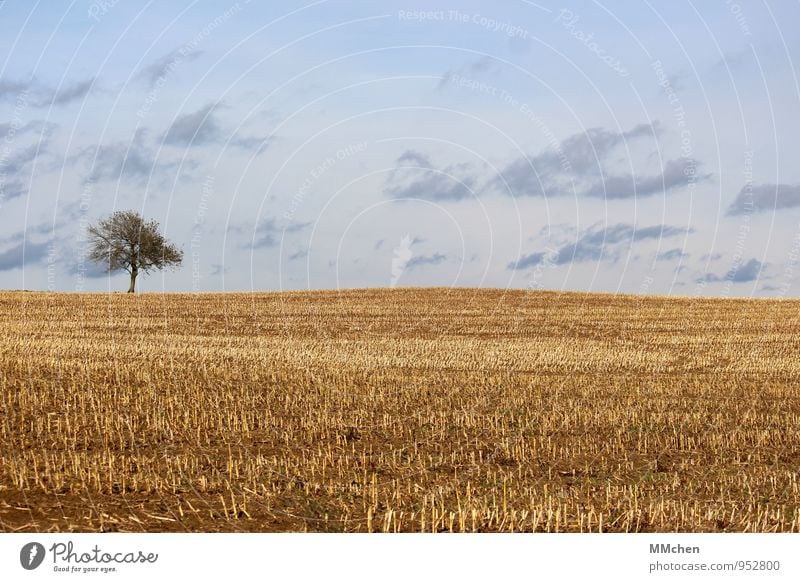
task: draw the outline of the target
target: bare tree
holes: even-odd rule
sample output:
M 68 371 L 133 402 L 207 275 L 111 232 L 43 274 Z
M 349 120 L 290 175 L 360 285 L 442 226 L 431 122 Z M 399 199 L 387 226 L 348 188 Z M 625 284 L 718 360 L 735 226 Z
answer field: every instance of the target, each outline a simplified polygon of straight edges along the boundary
M 142 273 L 181 265 L 183 257 L 183 251 L 167 241 L 160 232 L 158 223 L 154 220 L 146 221 L 135 211 L 117 211 L 107 218 L 101 219 L 97 225 L 88 227 L 89 247 L 89 260 L 105 265 L 109 272 L 124 270 L 130 274 L 130 285 L 127 293 L 134 293 L 137 276 Z

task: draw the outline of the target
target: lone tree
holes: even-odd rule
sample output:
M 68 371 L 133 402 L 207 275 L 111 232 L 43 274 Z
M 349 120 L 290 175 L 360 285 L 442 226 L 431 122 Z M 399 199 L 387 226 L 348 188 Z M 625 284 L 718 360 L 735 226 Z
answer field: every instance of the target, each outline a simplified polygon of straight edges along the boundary
M 103 264 L 107 267 L 109 272 L 124 270 L 130 274 L 130 285 L 127 293 L 134 293 L 137 276 L 142 273 L 181 265 L 183 257 L 183 251 L 167 241 L 159 230 L 159 224 L 154 220 L 146 221 L 135 211 L 117 211 L 107 218 L 101 219 L 97 225 L 88 227 L 89 249 L 89 257 L 92 261 Z

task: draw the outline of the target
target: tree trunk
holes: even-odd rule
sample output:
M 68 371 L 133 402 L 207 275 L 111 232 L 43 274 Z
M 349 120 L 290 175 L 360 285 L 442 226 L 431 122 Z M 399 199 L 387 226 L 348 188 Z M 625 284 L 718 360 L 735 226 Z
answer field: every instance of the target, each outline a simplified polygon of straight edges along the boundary
M 130 285 L 128 291 L 128 293 L 133 293 L 135 292 L 135 288 L 136 278 L 138 274 L 138 269 L 135 269 L 135 268 L 131 270 L 130 277 Z

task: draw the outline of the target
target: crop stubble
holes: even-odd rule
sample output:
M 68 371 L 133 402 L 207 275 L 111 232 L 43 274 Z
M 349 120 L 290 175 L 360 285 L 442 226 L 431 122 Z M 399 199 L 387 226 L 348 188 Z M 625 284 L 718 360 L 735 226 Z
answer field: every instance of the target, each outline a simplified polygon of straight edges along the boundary
M 97 294 L 0 293 L 0 531 L 800 531 L 800 301 L 669 298 L 469 289 L 398 289 L 246 294 Z

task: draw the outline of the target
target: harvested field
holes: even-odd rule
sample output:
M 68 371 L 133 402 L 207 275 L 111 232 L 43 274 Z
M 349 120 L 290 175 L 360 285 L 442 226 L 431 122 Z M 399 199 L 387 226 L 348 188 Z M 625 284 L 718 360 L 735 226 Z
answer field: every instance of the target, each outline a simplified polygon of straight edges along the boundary
M 667 298 L 469 289 L 401 289 L 247 294 L 94 294 L 0 293 L 0 531 L 575 531 L 800 531 L 800 301 Z

